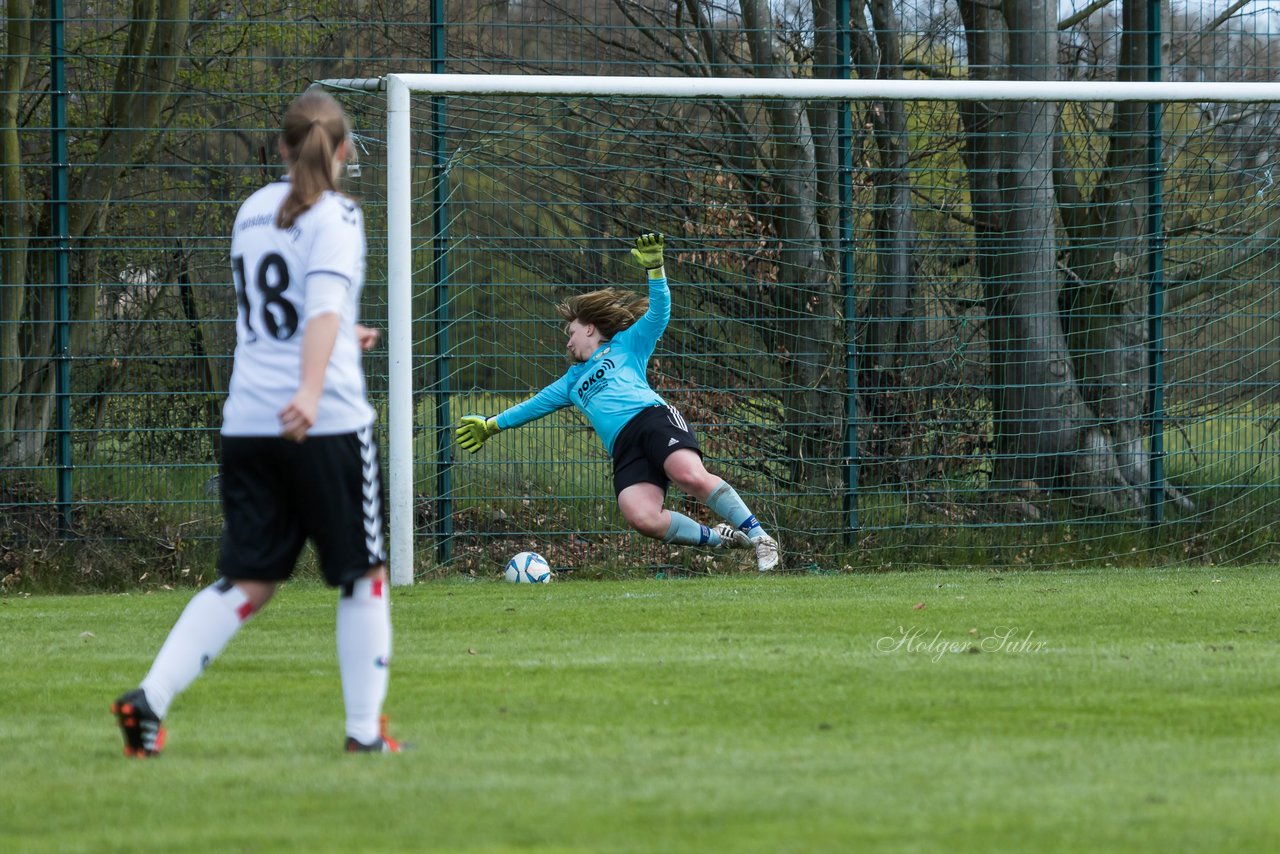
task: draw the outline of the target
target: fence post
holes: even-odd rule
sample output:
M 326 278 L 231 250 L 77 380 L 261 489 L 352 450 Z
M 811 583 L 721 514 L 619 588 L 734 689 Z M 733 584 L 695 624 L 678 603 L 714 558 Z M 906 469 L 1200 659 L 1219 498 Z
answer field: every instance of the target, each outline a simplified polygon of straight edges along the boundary
M 56 486 L 59 526 L 64 535 L 71 534 L 73 523 L 72 469 L 69 259 L 70 245 L 69 222 L 69 159 L 67 135 L 67 94 L 65 60 L 65 20 L 62 0 L 50 0 L 51 107 L 51 210 L 53 245 L 53 285 L 55 289 L 55 368 L 57 482 Z
M 453 516 L 450 390 L 448 268 L 447 161 L 445 98 L 434 95 L 431 100 L 432 172 L 432 209 L 431 220 L 432 244 L 431 279 L 433 290 L 434 369 L 437 483 L 437 560 L 441 563 L 450 562 L 452 555 Z M 431 52 L 430 63 L 433 75 L 446 72 L 444 0 L 432 0 Z

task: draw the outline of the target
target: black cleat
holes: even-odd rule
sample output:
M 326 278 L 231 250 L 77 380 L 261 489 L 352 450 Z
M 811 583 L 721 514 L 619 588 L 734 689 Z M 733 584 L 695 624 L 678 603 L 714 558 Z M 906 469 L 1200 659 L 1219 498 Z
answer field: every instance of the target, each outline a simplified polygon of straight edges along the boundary
M 120 697 L 112 704 L 111 708 L 116 717 L 125 741 L 124 752 L 126 757 L 141 758 L 158 756 L 164 746 L 166 734 L 159 717 L 155 715 L 148 703 L 144 692 L 140 687 Z
M 727 523 L 719 523 L 711 529 L 716 532 L 720 538 L 720 544 L 716 548 L 750 548 L 754 545 L 743 532 Z
M 369 743 L 363 743 L 348 735 L 344 749 L 346 753 L 397 753 L 403 751 L 400 743 L 390 737 L 387 733 L 387 717 L 383 715 L 380 722 L 380 735 L 373 741 Z

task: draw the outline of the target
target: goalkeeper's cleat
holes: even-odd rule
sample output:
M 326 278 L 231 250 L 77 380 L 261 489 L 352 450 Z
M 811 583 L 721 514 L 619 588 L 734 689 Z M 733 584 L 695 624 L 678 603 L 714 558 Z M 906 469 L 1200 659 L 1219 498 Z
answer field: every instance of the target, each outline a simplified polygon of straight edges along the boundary
M 345 744 L 345 753 L 398 753 L 402 751 L 402 745 L 387 734 L 387 718 L 384 714 L 380 721 L 380 734 L 373 742 L 363 743 L 348 735 Z
M 717 548 L 749 548 L 753 545 L 749 538 L 741 531 L 726 523 L 721 523 L 716 525 L 711 529 L 721 538 Z
M 143 690 L 139 688 L 125 694 L 116 700 L 111 707 L 122 732 L 125 744 L 124 753 L 127 757 L 144 758 L 157 756 L 164 747 L 166 732 L 161 724 L 160 718 L 152 711 Z
M 752 541 L 757 561 L 757 567 L 760 572 L 765 572 L 773 570 L 779 565 L 780 551 L 778 543 L 766 533 Z

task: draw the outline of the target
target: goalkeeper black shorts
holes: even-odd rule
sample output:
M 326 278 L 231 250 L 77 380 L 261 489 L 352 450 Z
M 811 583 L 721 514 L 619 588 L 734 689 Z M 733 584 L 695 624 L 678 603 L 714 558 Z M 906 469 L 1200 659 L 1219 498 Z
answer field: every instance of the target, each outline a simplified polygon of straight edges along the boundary
M 221 575 L 232 580 L 283 581 L 291 575 L 306 539 L 314 544 L 326 582 L 336 587 L 358 580 L 372 568 L 386 562 L 382 505 L 384 500 L 377 448 L 372 427 L 354 433 L 309 437 L 301 444 L 279 437 L 222 437 L 221 487 L 224 522 L 218 568 Z
M 688 426 L 679 410 L 669 405 L 661 405 L 646 408 L 632 418 L 623 428 L 615 441 L 613 451 L 615 496 L 627 487 L 639 483 L 651 483 L 657 485 L 665 492 L 670 483 L 663 466 L 666 459 L 677 450 L 689 448 L 701 455 L 701 450 L 696 437 Z

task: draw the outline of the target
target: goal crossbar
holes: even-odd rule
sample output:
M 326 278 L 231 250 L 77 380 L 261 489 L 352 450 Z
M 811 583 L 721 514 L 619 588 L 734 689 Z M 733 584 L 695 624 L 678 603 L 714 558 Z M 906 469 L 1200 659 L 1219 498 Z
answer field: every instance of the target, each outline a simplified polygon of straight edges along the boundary
M 338 78 L 319 81 L 326 88 L 365 91 L 387 91 L 391 86 L 402 85 L 410 92 L 441 95 L 517 95 L 784 99 L 827 100 L 851 99 L 981 101 L 1042 101 L 1255 102 L 1280 101 L 1280 82 L 1152 81 L 1148 82 L 1065 80 L 999 80 L 915 79 L 909 80 L 674 77 L 406 73 L 367 78 Z

